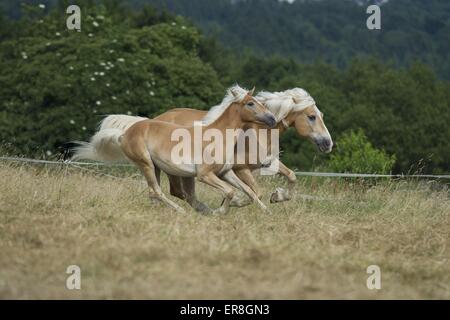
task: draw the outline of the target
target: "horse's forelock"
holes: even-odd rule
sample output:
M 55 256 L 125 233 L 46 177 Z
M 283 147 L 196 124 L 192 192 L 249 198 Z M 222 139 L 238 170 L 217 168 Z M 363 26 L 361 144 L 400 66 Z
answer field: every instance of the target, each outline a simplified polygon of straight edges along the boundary
M 278 122 L 282 120 L 292 111 L 301 111 L 307 108 L 307 107 L 315 105 L 314 99 L 310 96 L 308 92 L 301 88 L 295 88 L 280 92 L 275 92 L 273 93 L 264 91 L 259 93 L 256 97 L 262 102 L 266 104 L 269 109 L 275 116 Z
M 230 105 L 237 102 L 238 103 L 242 102 L 246 97 L 249 91 L 243 88 L 236 84 L 228 89 L 227 93 L 222 101 L 219 105 L 212 107 L 202 120 L 203 125 L 208 125 L 212 123 L 220 117 Z
M 235 102 L 241 102 L 245 99 L 249 92 L 247 89 L 243 88 L 236 84 L 228 89 L 227 93 L 222 102 L 221 105 L 230 101 Z

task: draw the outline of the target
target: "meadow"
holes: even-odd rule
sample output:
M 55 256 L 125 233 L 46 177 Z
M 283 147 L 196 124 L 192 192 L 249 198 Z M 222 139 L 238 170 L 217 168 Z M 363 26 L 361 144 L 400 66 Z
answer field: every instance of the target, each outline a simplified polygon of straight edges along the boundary
M 136 173 L 113 173 L 117 178 L 71 167 L 56 168 L 0 163 L 0 299 L 7 299 L 261 299 L 450 299 L 450 293 L 450 203 L 447 186 L 436 182 L 385 180 L 370 184 L 362 181 L 300 178 L 294 200 L 270 206 L 274 215 L 263 214 L 255 205 L 231 211 L 228 215 L 199 215 L 177 200 L 188 211 L 184 214 L 178 214 L 157 203 L 150 202 L 143 179 Z M 81 269 L 81 290 L 67 290 L 66 285 L 66 270 L 69 265 L 78 265 Z M 379 265 L 382 277 L 382 290 L 369 290 L 366 285 L 368 265 Z M 198 184 L 198 197 L 216 208 L 220 203 L 220 196 L 204 185 Z M 259 178 L 266 195 L 263 201 L 268 204 L 268 194 L 276 186 L 285 184 L 281 177 Z M 167 191 L 167 181 L 163 179 L 163 189 Z

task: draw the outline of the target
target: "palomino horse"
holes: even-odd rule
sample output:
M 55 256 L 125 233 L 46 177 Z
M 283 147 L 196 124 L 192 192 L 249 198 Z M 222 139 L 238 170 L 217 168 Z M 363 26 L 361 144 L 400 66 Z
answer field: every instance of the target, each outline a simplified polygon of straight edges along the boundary
M 281 133 L 285 132 L 289 127 L 294 127 L 299 135 L 307 138 L 317 146 L 319 151 L 327 153 L 332 150 L 333 144 L 331 137 L 323 121 L 323 115 L 317 107 L 313 98 L 304 90 L 300 88 L 296 88 L 280 92 L 271 93 L 267 92 L 261 92 L 257 95 L 257 99 L 265 104 L 275 116 L 277 123 L 276 129 Z M 195 207 L 203 209 L 203 205 L 195 198 L 195 182 L 193 178 L 169 175 L 170 187 L 170 193 L 178 198 L 187 200 Z M 205 116 L 207 111 L 183 108 L 177 108 L 169 111 L 155 118 L 157 120 L 180 124 L 191 124 Z M 296 180 L 296 174 L 279 161 L 278 169 L 280 174 L 286 177 L 288 181 L 288 191 L 278 187 L 270 198 L 271 203 L 285 201 L 291 199 Z M 261 167 L 261 162 L 254 164 L 248 163 L 242 164 L 234 164 L 233 170 L 239 178 L 249 186 L 260 199 L 261 195 L 251 171 Z M 103 120 L 100 130 L 111 128 L 118 128 L 124 131 L 131 125 L 147 118 L 120 115 L 110 115 Z M 249 200 L 236 197 L 232 200 L 231 205 L 238 206 L 249 204 Z M 258 124 L 249 124 L 245 128 L 260 128 Z
M 155 120 L 146 119 L 132 125 L 124 132 L 120 129 L 109 129 L 101 130 L 94 135 L 89 143 L 84 143 L 75 149 L 74 159 L 86 159 L 108 161 L 121 160 L 125 157 L 139 167 L 146 179 L 150 190 L 150 197 L 161 201 L 178 211 L 183 212 L 184 210 L 164 195 L 159 184 L 157 170 L 162 170 L 169 175 L 188 177 L 196 177 L 201 181 L 220 190 L 225 198 L 220 208 L 214 212 L 223 213 L 229 212 L 229 205 L 234 193 L 233 186 L 241 190 L 257 203 L 265 212 L 270 212 L 253 191 L 235 175 L 230 164 L 230 155 L 224 152 L 221 161 L 203 161 L 197 163 L 192 154 L 189 163 L 178 163 L 174 162 L 172 150 L 178 145 L 172 138 L 173 133 L 178 129 L 187 131 L 192 138 L 195 134 L 193 125 L 186 126 Z M 242 129 L 246 123 L 250 122 L 272 127 L 276 124 L 275 117 L 268 109 L 252 96 L 253 90 L 249 92 L 237 86 L 228 89 L 227 94 L 221 104 L 211 109 L 203 119 L 203 130 L 213 129 L 228 137 L 226 131 Z M 237 136 L 233 135 L 232 141 L 222 141 L 222 150 L 229 149 L 227 144 L 231 143 L 231 157 L 233 157 Z M 195 149 L 195 144 L 200 142 L 191 139 L 190 143 Z M 200 143 L 205 147 L 203 139 Z

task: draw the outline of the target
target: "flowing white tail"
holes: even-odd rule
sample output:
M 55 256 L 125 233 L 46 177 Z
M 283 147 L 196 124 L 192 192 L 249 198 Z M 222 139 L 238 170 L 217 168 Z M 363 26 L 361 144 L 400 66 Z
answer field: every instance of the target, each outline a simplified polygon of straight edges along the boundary
M 137 116 L 121 115 L 108 115 L 101 123 L 99 129 L 99 131 L 106 129 L 119 129 L 123 131 L 123 133 L 130 127 L 135 123 L 144 120 L 149 119 L 147 118 Z
M 98 132 L 91 138 L 90 142 L 77 142 L 80 146 L 74 148 L 74 155 L 71 160 L 83 160 L 106 161 L 120 161 L 127 160 L 121 149 L 120 139 L 127 129 L 137 122 L 147 119 L 148 118 L 134 116 L 122 115 L 108 115 L 101 123 Z

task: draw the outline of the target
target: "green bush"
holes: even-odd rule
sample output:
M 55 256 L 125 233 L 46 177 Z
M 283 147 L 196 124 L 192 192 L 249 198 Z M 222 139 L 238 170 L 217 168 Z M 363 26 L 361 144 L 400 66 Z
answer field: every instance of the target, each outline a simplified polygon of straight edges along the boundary
M 361 129 L 356 131 L 351 131 L 340 136 L 338 140 L 336 149 L 331 156 L 328 165 L 328 169 L 334 172 L 367 173 L 387 174 L 390 173 L 395 163 L 396 158 L 395 155 L 390 156 L 382 150 L 374 148 Z

